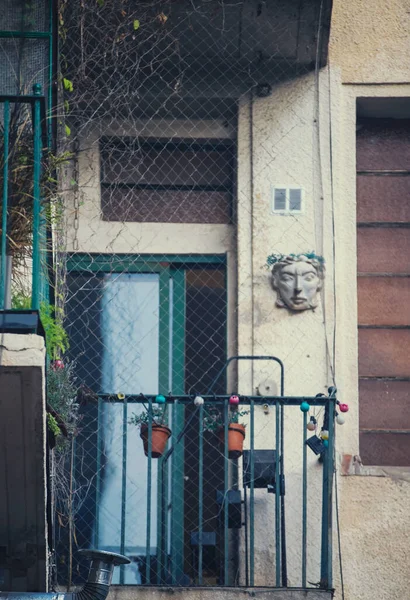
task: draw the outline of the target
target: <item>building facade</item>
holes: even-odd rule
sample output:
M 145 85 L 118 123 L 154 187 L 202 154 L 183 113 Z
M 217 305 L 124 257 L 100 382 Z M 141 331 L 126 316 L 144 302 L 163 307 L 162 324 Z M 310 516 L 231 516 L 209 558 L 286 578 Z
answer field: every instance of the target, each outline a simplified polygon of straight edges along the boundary
M 298 406 L 285 406 L 280 438 L 276 408 L 263 402 L 264 397 L 314 397 L 336 386 L 338 400 L 350 408 L 345 415 L 337 405 L 333 499 L 333 587 L 336 599 L 407 598 L 409 585 L 410 417 L 410 199 L 410 109 L 409 14 L 402 2 L 333 1 L 333 6 L 326 2 L 220 5 L 196 2 L 188 9 L 165 5 L 125 7 L 61 5 L 60 65 L 65 113 L 60 123 L 70 157 L 59 172 L 60 194 L 64 202 L 64 240 L 56 246 L 55 259 L 64 263 L 65 326 L 70 338 L 69 360 L 75 365 L 77 381 L 92 399 L 83 403 L 76 441 L 74 478 L 76 482 L 75 545 L 127 553 L 134 561 L 116 574 L 114 595 L 166 593 L 135 585 L 185 586 L 193 597 L 198 586 L 261 586 L 276 594 L 283 585 L 283 563 L 287 565 L 286 582 L 292 589 L 321 587 L 323 535 L 322 462 L 303 443 L 304 416 Z M 245 504 L 241 505 L 238 527 L 228 527 L 228 511 L 216 492 L 240 491 L 240 502 L 247 501 L 245 462 L 230 459 L 212 429 L 201 432 L 202 413 L 195 413 L 194 397 L 238 394 L 246 431 L 244 448 L 280 452 L 284 460 L 286 534 L 279 534 L 275 493 L 252 487 L 252 521 L 243 526 Z M 157 397 L 193 397 L 187 405 L 172 404 L 168 423 L 173 431 L 169 468 L 145 458 L 138 429 L 129 422 Z M 60 585 L 82 582 L 82 566 L 67 576 L 68 530 L 61 522 L 56 525 L 57 571 Z M 277 362 L 240 359 L 216 379 L 228 357 L 277 357 L 284 363 L 284 395 Z M 325 410 L 312 402 L 306 417 L 326 431 Z M 290 272 L 276 283 L 271 269 L 292 254 Z

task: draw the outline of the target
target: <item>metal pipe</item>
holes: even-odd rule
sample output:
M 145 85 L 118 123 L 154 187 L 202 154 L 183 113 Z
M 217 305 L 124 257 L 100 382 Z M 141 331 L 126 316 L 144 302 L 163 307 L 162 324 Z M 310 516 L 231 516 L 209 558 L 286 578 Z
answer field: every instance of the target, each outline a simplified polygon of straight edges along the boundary
M 89 575 L 86 584 L 77 592 L 59 593 L 61 592 L 14 592 L 0 591 L 0 600 L 105 600 L 108 594 L 112 579 L 113 572 L 115 566 L 129 564 L 130 560 L 123 555 L 104 551 L 92 550 L 80 550 L 79 553 L 83 556 L 91 560 Z
M 2 216 L 1 254 L 1 267 L 0 290 L 0 308 L 4 308 L 7 271 L 7 234 L 8 200 L 8 185 L 9 149 L 9 140 L 10 106 L 9 102 L 5 100 L 4 107 L 4 141 L 3 143 L 4 149 L 3 177 Z
M 41 170 L 41 96 L 41 87 L 38 83 L 33 85 L 33 93 L 36 98 L 34 102 L 33 119 L 33 150 L 34 154 L 33 159 L 34 163 L 33 174 L 33 210 L 32 253 L 32 309 L 40 309 L 40 271 L 41 267 L 40 256 L 40 229 L 41 205 L 40 196 L 41 192 L 40 188 Z

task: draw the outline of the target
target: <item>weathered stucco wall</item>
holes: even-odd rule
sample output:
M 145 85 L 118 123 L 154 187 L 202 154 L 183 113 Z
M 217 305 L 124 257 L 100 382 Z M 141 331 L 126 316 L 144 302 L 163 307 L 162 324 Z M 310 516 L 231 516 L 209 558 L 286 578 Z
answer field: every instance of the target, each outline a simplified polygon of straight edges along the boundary
M 343 477 L 339 479 L 341 535 L 345 600 L 390 600 L 394 598 L 398 600 L 405 600 L 409 599 L 410 579 L 410 548 L 409 544 L 410 534 L 410 479 L 396 475 L 387 477 L 359 476 Z M 341 585 L 336 555 L 335 560 L 335 576 L 336 600 L 341 600 Z
M 249 98 L 240 107 L 239 134 L 239 197 L 238 250 L 239 354 L 276 354 L 284 360 L 286 368 L 285 389 L 288 394 L 316 394 L 332 383 L 330 364 L 335 346 L 335 375 L 340 399 L 350 404 L 345 426 L 337 427 L 338 477 L 342 557 L 346 600 L 369 600 L 395 597 L 406 600 L 410 586 L 408 537 L 409 529 L 410 483 L 404 469 L 386 472 L 376 468 L 363 469 L 358 458 L 349 472 L 360 476 L 341 476 L 343 455 L 359 456 L 358 410 L 356 250 L 356 100 L 363 97 L 408 98 L 410 105 L 410 85 L 343 85 L 342 79 L 346 74 L 344 64 L 322 72 L 317 89 L 313 78 L 307 77 L 277 87 L 270 98 L 253 101 L 253 128 L 250 124 Z M 314 248 L 326 257 L 327 275 L 321 307 L 313 313 L 293 314 L 274 306 L 275 295 L 262 265 L 269 252 L 296 252 Z M 295 582 L 300 564 L 300 474 L 301 456 L 297 441 L 300 437 L 300 414 L 290 411 L 284 427 L 286 437 L 287 527 L 291 585 Z M 271 499 L 258 493 L 258 513 L 255 530 L 258 576 L 269 579 L 274 558 L 274 548 L 265 539 L 274 540 L 274 528 L 264 516 L 272 513 Z M 320 486 L 319 467 L 313 456 L 309 456 L 308 476 L 310 489 L 308 519 L 317 518 L 317 530 L 310 519 L 308 538 L 308 581 L 318 581 L 319 515 L 315 493 Z M 302 185 L 306 193 L 306 214 L 295 217 L 271 215 L 269 209 L 270 186 L 276 183 Z M 261 381 L 273 379 L 279 382 L 277 369 L 258 366 L 242 365 L 239 370 L 239 388 L 242 393 L 256 391 Z M 259 447 L 275 447 L 273 417 L 257 413 L 255 429 Z M 342 598 L 336 532 L 335 527 L 334 582 L 337 599 Z M 253 191 L 251 183 L 249 155 L 253 146 Z M 241 289 L 248 289 L 251 294 L 240 294 Z
M 410 62 L 408 58 L 410 51 L 410 16 L 408 3 L 404 0 L 374 0 L 370 1 L 362 0 L 334 0 L 331 27 L 330 54 L 330 64 L 341 69 L 343 83 L 404 83 L 410 81 Z

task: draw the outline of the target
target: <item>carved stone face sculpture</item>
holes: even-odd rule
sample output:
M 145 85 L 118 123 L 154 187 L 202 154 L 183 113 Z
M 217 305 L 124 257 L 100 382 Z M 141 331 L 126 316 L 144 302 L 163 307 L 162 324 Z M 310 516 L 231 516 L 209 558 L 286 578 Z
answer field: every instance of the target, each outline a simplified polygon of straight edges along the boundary
M 272 284 L 277 293 L 277 298 L 276 303 L 278 307 L 287 308 L 293 311 L 300 311 L 317 308 L 318 302 L 318 293 L 322 288 L 324 276 L 324 265 L 315 259 L 310 259 L 302 255 L 298 256 L 285 256 L 273 266 L 272 273 Z

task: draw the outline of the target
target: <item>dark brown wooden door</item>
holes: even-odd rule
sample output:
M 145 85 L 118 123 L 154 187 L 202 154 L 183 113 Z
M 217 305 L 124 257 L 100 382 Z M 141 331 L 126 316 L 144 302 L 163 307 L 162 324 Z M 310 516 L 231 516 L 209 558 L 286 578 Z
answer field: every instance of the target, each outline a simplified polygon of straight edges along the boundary
M 360 452 L 364 465 L 410 466 L 410 121 L 372 119 L 363 121 L 357 135 L 357 245 L 358 267 L 359 387 L 360 419 Z

